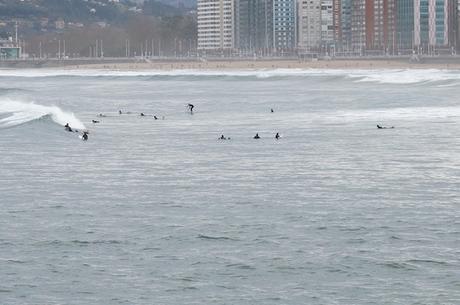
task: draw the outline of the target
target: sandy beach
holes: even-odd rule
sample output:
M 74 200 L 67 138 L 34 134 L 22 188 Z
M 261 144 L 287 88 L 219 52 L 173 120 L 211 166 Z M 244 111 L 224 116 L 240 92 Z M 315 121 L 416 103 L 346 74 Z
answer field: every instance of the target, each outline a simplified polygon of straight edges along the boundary
M 233 60 L 193 61 L 172 61 L 167 60 L 157 61 L 140 60 L 139 62 L 123 63 L 111 62 L 71 65 L 65 66 L 65 69 L 102 69 L 125 70 L 177 70 L 181 69 L 194 70 L 225 70 L 264 69 L 460 69 L 460 60 L 453 59 L 447 60 L 432 59 L 419 62 L 413 63 L 408 60 L 397 60 L 393 59 L 389 60 L 379 59 L 381 60 L 332 60 L 310 61 L 288 60 L 256 60 L 252 61 L 244 60 L 239 61 Z

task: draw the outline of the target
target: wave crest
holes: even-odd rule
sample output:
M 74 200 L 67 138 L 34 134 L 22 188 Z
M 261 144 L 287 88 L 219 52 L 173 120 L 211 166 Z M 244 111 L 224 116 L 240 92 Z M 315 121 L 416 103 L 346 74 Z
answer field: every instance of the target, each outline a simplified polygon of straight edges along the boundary
M 121 70 L 99 69 L 80 69 L 82 70 L 49 69 L 0 70 L 0 77 L 30 77 L 34 78 L 49 77 L 142 77 L 152 78 L 173 77 L 189 78 L 226 77 L 238 78 L 238 77 L 263 79 L 272 78 L 299 77 L 315 77 L 336 78 L 350 79 L 355 82 L 370 82 L 386 84 L 413 84 L 429 82 L 456 82 L 460 81 L 460 70 L 426 69 L 323 69 L 313 68 L 303 69 L 299 68 L 295 69 L 246 69 L 210 70 L 202 69 L 154 70 Z
M 63 126 L 67 123 L 74 128 L 84 130 L 86 129 L 85 125 L 72 113 L 66 112 L 55 106 L 46 106 L 33 103 L 29 103 L 7 99 L 0 100 L 0 128 L 8 128 L 28 123 L 45 117 L 49 117 L 57 124 Z

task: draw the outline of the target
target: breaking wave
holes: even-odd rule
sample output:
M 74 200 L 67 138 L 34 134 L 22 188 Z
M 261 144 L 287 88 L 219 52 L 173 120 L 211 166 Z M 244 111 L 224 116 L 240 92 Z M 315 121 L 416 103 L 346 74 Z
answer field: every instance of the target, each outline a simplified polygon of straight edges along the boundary
M 192 69 L 172 70 L 120 70 L 98 69 L 67 70 L 65 69 L 36 69 L 10 70 L 0 70 L 0 77 L 24 77 L 28 78 L 55 77 L 129 77 L 166 78 L 177 77 L 189 79 L 194 78 L 220 77 L 225 78 L 229 77 L 236 78 L 242 77 L 249 78 L 265 79 L 272 78 L 300 77 L 308 78 L 312 77 L 337 78 L 350 79 L 355 82 L 369 82 L 387 84 L 413 84 L 431 82 L 460 82 L 460 70 L 424 69 L 312 69 L 260 69 L 256 70 L 252 69 L 234 70 L 196 70 Z
M 46 106 L 33 103 L 28 103 L 7 99 L 2 99 L 0 102 L 0 128 L 8 128 L 24 124 L 47 117 L 51 118 L 53 122 L 62 126 L 68 123 L 74 128 L 82 130 L 86 129 L 85 125 L 72 113 L 66 112 L 55 106 Z

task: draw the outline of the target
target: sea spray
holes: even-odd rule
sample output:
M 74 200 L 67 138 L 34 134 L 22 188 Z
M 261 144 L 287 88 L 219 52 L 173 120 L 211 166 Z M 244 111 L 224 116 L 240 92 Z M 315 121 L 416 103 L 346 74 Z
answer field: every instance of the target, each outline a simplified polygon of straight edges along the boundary
M 86 129 L 85 125 L 72 113 L 66 112 L 56 106 L 47 106 L 36 104 L 32 102 L 25 102 L 8 99 L 0 99 L 0 128 L 5 128 L 12 127 L 30 122 L 48 116 L 56 123 L 63 126 L 67 123 L 74 128 L 84 130 Z

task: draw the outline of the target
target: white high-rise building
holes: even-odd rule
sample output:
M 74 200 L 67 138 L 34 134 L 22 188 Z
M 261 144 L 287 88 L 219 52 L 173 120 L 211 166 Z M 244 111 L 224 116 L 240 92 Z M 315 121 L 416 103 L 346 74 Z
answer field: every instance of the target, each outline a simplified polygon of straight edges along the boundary
M 331 0 L 322 0 L 321 3 L 321 38 L 322 42 L 327 44 L 329 43 L 333 43 L 334 41 L 334 24 L 333 5 L 333 1 Z
M 299 28 L 299 47 L 306 49 L 318 49 L 334 42 L 335 38 L 334 16 L 333 1 L 331 0 L 298 0 Z
M 321 45 L 321 36 L 322 32 L 321 15 L 321 0 L 298 0 L 298 8 L 299 46 L 300 48 L 309 49 L 318 49 Z
M 198 50 L 221 50 L 234 48 L 234 0 L 197 0 L 198 42 Z

